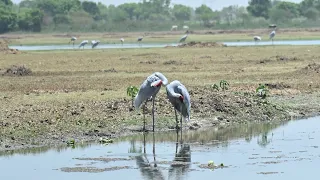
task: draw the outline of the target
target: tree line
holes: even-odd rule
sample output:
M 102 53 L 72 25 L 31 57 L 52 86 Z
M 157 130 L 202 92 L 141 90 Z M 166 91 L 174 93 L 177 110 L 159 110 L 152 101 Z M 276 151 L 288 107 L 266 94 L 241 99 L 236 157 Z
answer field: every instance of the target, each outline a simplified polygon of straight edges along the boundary
M 215 11 L 203 4 L 200 7 L 194 8 L 181 4 L 172 4 L 170 0 L 144 0 L 138 3 L 125 3 L 118 6 L 111 5 L 107 6 L 101 3 L 97 3 L 89 1 L 71 0 L 25 0 L 16 5 L 10 0 L 0 0 L 0 33 L 15 31 L 28 31 L 32 32 L 51 31 L 71 31 L 75 32 L 96 31 L 143 31 L 170 30 L 172 25 L 178 25 L 181 27 L 185 24 L 194 29 L 201 28 L 231 29 L 232 28 L 253 28 L 264 27 L 268 24 L 276 24 L 288 27 L 295 27 L 316 26 L 320 16 L 320 0 L 304 0 L 300 3 L 296 3 L 276 0 L 250 0 L 247 7 L 243 7 L 235 5 L 226 7 L 219 11 Z

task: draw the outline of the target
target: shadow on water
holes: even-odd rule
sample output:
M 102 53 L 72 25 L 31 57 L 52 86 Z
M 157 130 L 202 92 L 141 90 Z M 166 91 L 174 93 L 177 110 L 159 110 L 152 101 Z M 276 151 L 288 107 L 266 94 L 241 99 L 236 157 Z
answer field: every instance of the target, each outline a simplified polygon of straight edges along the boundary
M 112 144 L 104 145 L 95 143 L 87 144 L 76 144 L 76 148 L 65 147 L 38 148 L 5 152 L 0 153 L 0 179 L 44 179 L 48 180 L 59 179 L 73 179 L 82 180 L 92 178 L 92 172 L 96 179 L 144 179 L 148 180 L 153 179 L 163 180 L 168 179 L 206 179 L 210 177 L 221 178 L 235 179 L 241 177 L 252 180 L 266 176 L 275 179 L 297 179 L 305 177 L 304 175 L 317 176 L 318 170 L 317 166 L 320 162 L 318 139 L 320 138 L 320 116 L 304 120 L 291 121 L 284 123 L 251 124 L 219 129 L 213 128 L 195 131 L 185 131 L 182 135 L 183 143 L 179 143 L 181 135 L 177 132 L 155 133 L 149 133 L 126 137 L 118 138 Z M 299 166 L 299 171 L 291 171 Z

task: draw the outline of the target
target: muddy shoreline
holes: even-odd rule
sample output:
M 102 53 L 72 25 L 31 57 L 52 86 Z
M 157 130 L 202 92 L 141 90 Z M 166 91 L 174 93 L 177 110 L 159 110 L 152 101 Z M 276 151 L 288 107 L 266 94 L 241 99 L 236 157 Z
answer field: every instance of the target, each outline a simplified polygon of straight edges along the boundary
M 68 104 L 52 104 L 40 105 L 25 104 L 20 106 L 19 108 L 2 111 L 2 119 L 6 120 L 0 123 L 0 127 L 4 130 L 1 134 L 0 147 L 0 151 L 4 151 L 46 146 L 66 145 L 70 139 L 75 139 L 76 143 L 81 142 L 98 141 L 100 137 L 114 138 L 141 133 L 142 123 L 142 113 L 133 110 L 130 106 L 131 102 L 127 97 L 123 99 L 110 101 L 76 102 L 72 102 Z M 271 96 L 266 99 L 262 99 L 252 92 L 233 92 L 229 91 L 223 92 L 218 92 L 208 88 L 190 88 L 190 94 L 193 100 L 191 121 L 184 125 L 184 130 L 194 130 L 212 127 L 217 127 L 222 128 L 244 123 L 253 123 L 278 122 L 320 115 L 320 106 L 315 103 L 320 101 L 319 92 L 308 93 L 304 93 L 288 96 Z M 174 114 L 164 95 L 158 97 L 156 104 L 157 110 L 156 119 L 156 131 L 171 131 L 175 129 L 175 123 Z M 151 130 L 151 108 L 149 102 L 147 118 L 147 129 Z

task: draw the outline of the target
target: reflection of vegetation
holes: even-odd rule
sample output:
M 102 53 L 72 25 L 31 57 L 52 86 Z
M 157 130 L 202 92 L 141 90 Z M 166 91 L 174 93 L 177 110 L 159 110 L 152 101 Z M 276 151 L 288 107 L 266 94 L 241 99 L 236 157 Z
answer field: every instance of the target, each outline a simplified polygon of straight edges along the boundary
M 257 142 L 259 146 L 264 147 L 266 147 L 269 143 L 270 145 L 271 140 L 269 139 L 268 141 L 268 136 L 267 138 L 268 132 L 265 132 L 261 134 L 260 138 L 257 139 Z
M 55 147 L 49 146 L 38 147 L 21 149 L 12 150 L 0 151 L 0 156 L 11 156 L 17 154 L 21 154 L 25 155 L 30 154 L 36 155 L 38 154 L 45 153 L 51 150 L 54 150 L 59 153 L 71 148 L 65 145 L 62 145 L 60 146 Z M 87 148 L 91 146 L 91 143 L 89 142 L 87 143 L 76 143 L 75 148 L 79 149 L 83 149 Z
M 281 125 L 287 122 L 283 123 L 273 123 L 253 124 L 239 125 L 237 126 L 224 128 L 217 131 L 213 131 L 212 129 L 193 131 L 188 132 L 184 134 L 184 142 L 196 142 L 209 143 L 214 146 L 219 144 L 220 145 L 227 146 L 229 140 L 240 138 L 245 138 L 248 143 L 253 138 L 257 136 L 262 133 L 268 132 L 276 128 Z M 157 142 L 176 142 L 176 132 L 168 132 L 166 133 L 155 133 L 157 138 L 156 139 Z M 143 140 L 141 135 L 134 135 L 136 136 L 124 137 L 120 138 L 116 141 L 131 140 L 140 141 L 142 142 Z M 152 142 L 152 137 L 146 136 L 146 142 Z M 211 143 L 214 141 L 220 141 L 220 143 Z

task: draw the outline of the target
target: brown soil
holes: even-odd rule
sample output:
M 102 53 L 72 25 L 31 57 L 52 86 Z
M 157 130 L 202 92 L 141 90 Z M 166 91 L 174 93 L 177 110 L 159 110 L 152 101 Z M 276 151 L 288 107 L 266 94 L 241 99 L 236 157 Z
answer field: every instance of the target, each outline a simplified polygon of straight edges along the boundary
M 16 49 L 10 49 L 8 46 L 8 42 L 4 39 L 0 39 L 0 53 L 12 54 L 16 54 L 20 52 Z
M 166 46 L 166 48 L 173 47 L 184 48 L 188 47 L 197 48 L 214 47 L 226 47 L 226 45 L 222 43 L 212 42 L 198 42 L 193 41 L 183 44 L 181 44 L 177 46 Z

